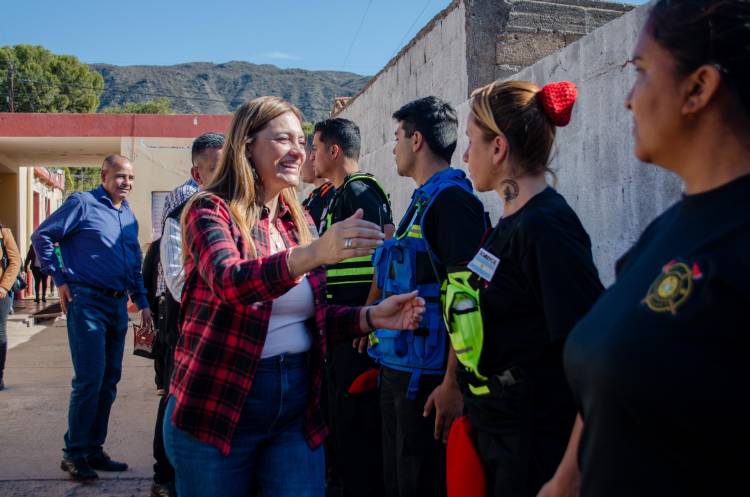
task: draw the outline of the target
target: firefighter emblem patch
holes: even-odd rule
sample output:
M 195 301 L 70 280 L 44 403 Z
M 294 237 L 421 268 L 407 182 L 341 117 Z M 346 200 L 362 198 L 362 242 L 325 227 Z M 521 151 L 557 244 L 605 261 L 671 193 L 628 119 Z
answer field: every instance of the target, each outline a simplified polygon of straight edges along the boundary
M 664 266 L 661 273 L 651 285 L 643 302 L 651 310 L 658 313 L 669 312 L 675 316 L 679 307 L 686 302 L 693 290 L 693 283 L 702 277 L 702 272 L 696 263 L 691 267 L 682 262 L 671 261 Z

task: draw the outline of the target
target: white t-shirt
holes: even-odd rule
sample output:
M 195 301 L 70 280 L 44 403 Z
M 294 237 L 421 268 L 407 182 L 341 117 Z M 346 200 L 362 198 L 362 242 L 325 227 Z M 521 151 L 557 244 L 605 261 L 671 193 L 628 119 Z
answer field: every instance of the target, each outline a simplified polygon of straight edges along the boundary
M 305 321 L 314 316 L 314 301 L 312 289 L 305 275 L 301 281 L 287 292 L 273 301 L 272 312 L 268 327 L 268 334 L 261 355 L 261 359 L 275 356 L 285 353 L 299 353 L 308 351 L 311 347 L 311 337 L 305 325 Z

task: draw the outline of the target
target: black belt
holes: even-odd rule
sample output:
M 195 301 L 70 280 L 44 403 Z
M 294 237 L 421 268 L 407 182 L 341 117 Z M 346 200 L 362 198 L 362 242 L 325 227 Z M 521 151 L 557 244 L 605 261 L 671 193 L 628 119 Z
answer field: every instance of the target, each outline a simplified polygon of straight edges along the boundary
M 527 375 L 523 372 L 521 368 L 514 366 L 498 374 L 494 374 L 490 376 L 486 384 L 487 387 L 492 395 L 500 397 L 503 395 L 505 388 L 511 387 L 528 379 Z
M 116 298 L 120 298 L 126 296 L 126 290 L 116 290 L 105 288 L 98 287 L 85 284 L 77 283 L 72 284 L 77 285 L 93 290 L 102 295 L 109 297 Z
M 96 289 L 98 290 L 104 295 L 110 297 L 116 298 L 120 298 L 126 296 L 126 291 L 124 290 L 116 291 L 118 290 L 106 289 Z

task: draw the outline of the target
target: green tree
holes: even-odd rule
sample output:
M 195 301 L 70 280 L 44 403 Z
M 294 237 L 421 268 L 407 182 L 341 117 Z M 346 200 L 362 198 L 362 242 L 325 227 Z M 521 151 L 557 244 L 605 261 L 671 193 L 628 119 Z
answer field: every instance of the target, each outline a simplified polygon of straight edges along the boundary
M 83 167 L 71 167 L 66 169 L 65 174 L 65 190 L 66 194 L 78 191 L 88 191 L 97 187 L 101 182 L 101 168 Z
M 22 45 L 0 47 L 0 111 L 10 111 L 11 85 L 14 112 L 95 112 L 99 105 L 99 101 L 104 85 L 103 77 L 73 56 L 55 54 L 40 46 Z
M 314 129 L 314 123 L 310 122 L 303 122 L 302 125 L 302 129 L 304 133 L 308 140 L 308 144 L 312 142 L 312 137 Z
M 173 113 L 171 101 L 167 98 L 164 97 L 140 102 L 129 102 L 122 105 L 116 105 L 103 109 L 103 113 L 122 113 L 145 114 L 169 114 Z

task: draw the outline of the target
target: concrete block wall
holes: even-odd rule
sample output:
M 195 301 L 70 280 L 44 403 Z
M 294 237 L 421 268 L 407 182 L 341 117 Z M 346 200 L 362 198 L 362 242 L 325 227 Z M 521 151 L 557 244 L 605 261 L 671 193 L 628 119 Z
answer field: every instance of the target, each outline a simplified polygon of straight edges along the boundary
M 605 285 L 614 281 L 614 263 L 637 239 L 650 222 L 680 197 L 682 183 L 676 176 L 655 166 L 639 162 L 633 155 L 632 119 L 623 102 L 634 80 L 634 69 L 626 66 L 647 13 L 647 7 L 642 7 L 619 18 L 558 52 L 515 74 L 512 78 L 540 83 L 565 79 L 576 82 L 580 95 L 574 109 L 571 124 L 564 128 L 558 128 L 555 149 L 551 165 L 557 176 L 557 188 L 578 214 L 592 239 L 595 261 Z M 467 143 L 463 132 L 470 105 L 466 102 L 458 107 L 461 121 L 457 154 L 465 150 Z M 497 195 L 490 193 L 481 195 L 493 218 L 497 219 L 502 209 Z
M 505 31 L 496 35 L 494 79 L 506 78 L 546 56 L 559 50 L 632 9 L 632 5 L 586 0 L 505 0 L 509 7 L 508 18 Z M 477 87 L 490 81 L 477 82 Z

